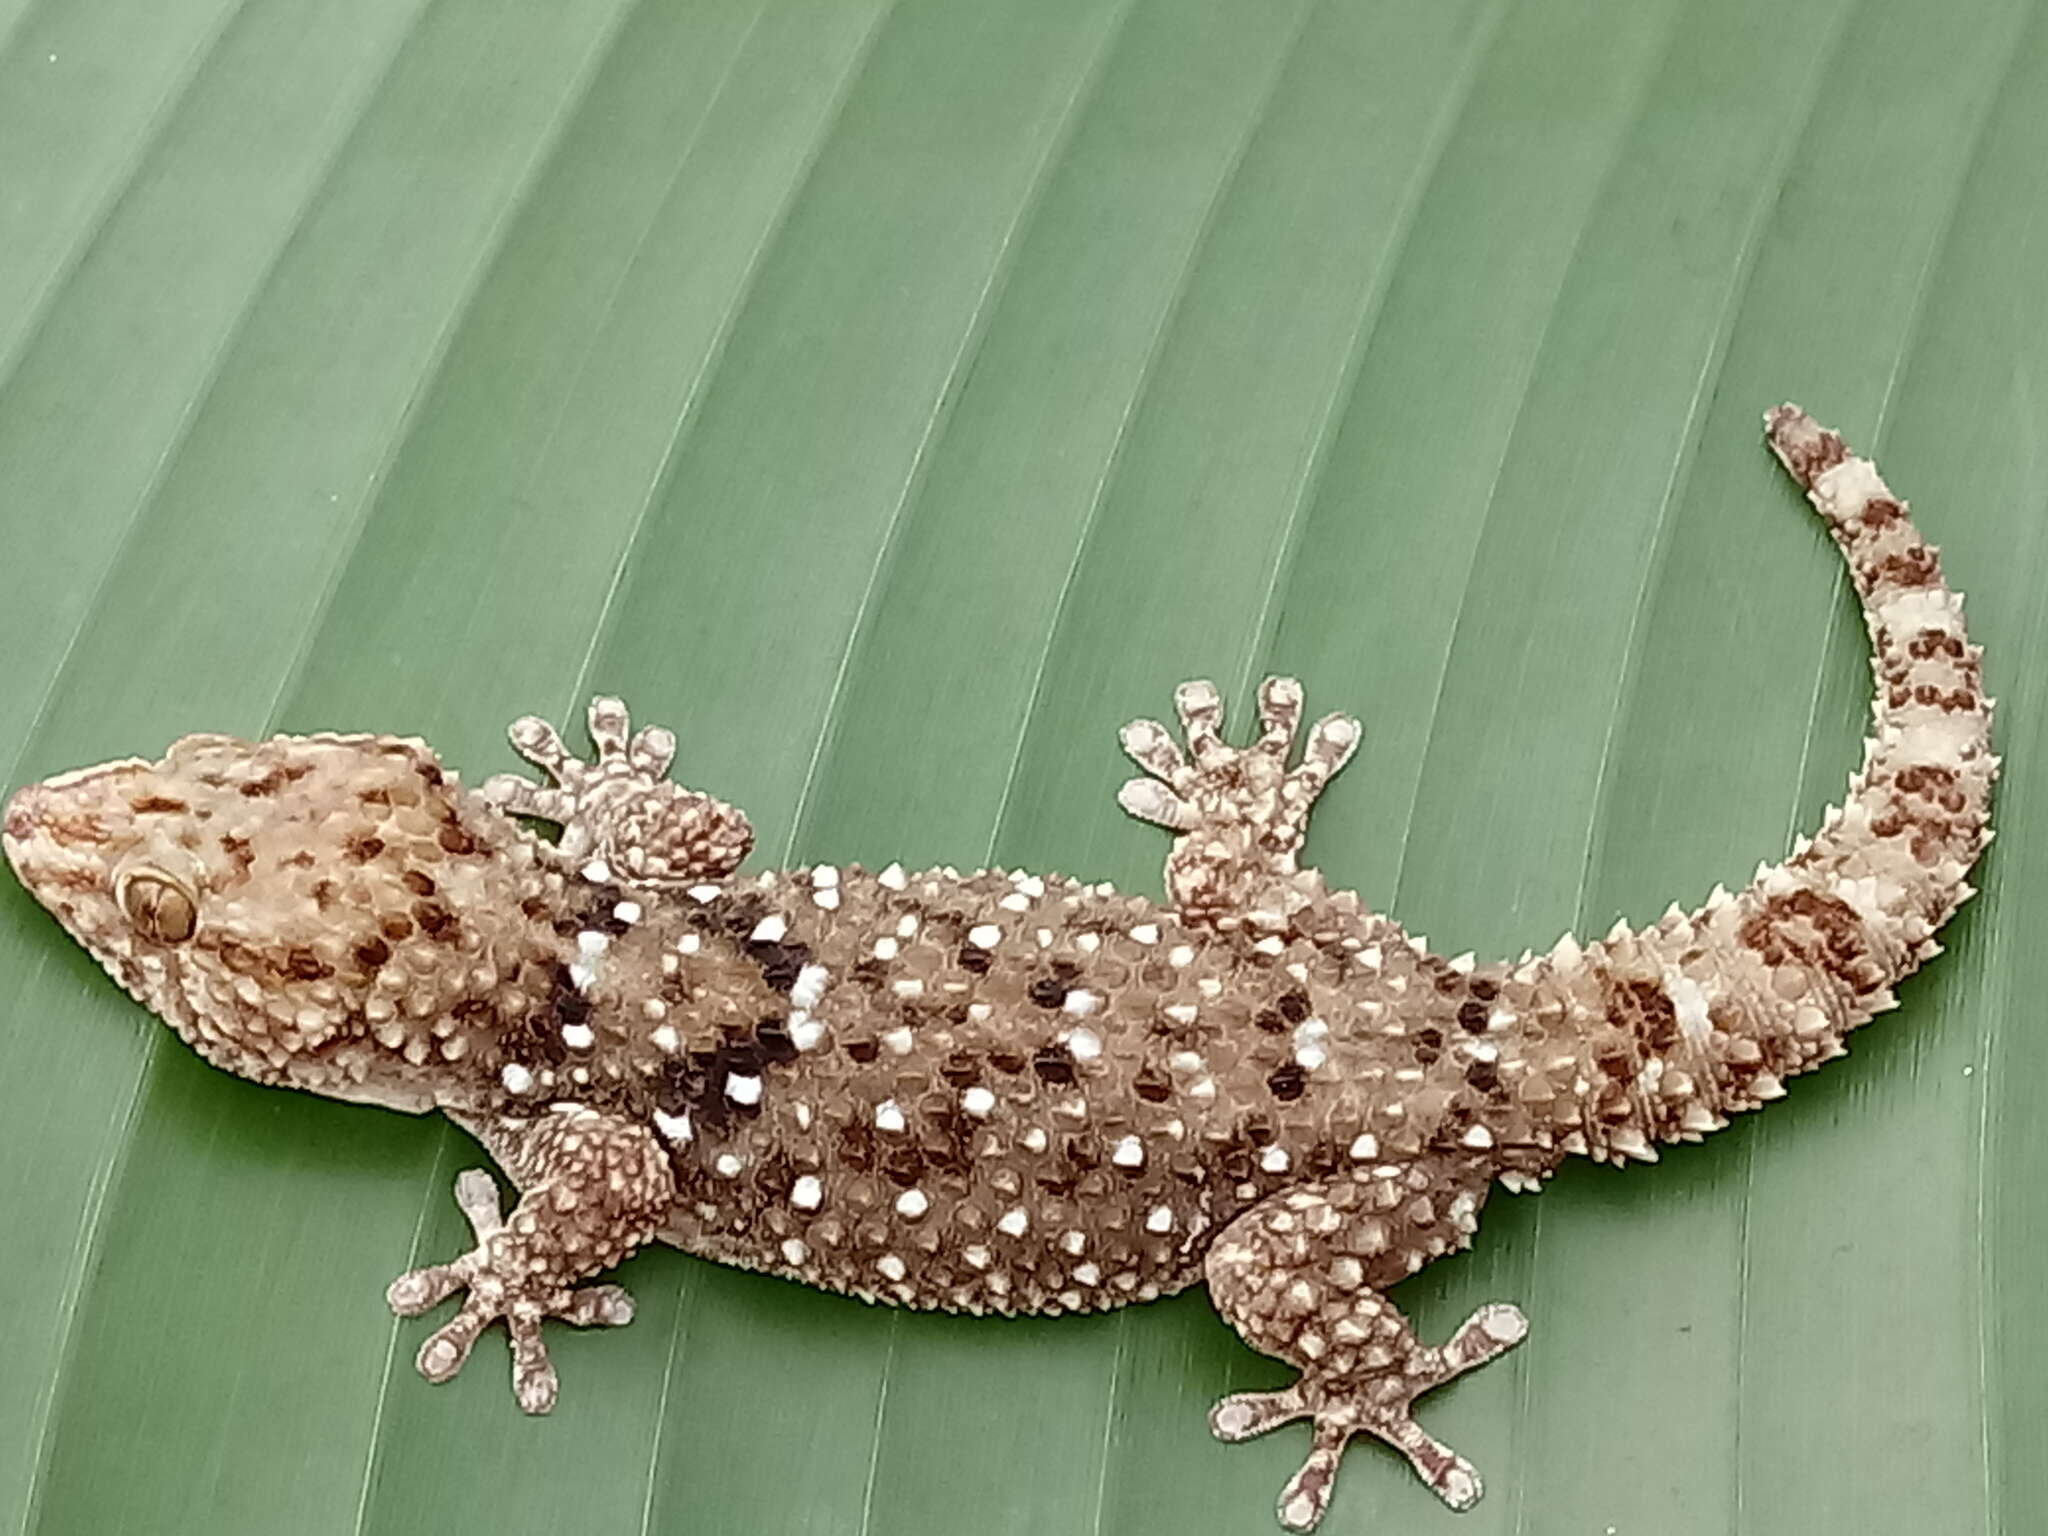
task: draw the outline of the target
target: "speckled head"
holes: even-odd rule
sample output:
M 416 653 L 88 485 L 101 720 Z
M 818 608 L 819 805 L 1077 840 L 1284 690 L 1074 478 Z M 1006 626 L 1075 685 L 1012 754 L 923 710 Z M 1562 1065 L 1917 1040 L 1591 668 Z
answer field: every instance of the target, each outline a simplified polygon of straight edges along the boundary
M 22 882 L 120 983 L 211 1060 L 244 1075 L 358 1097 L 393 1097 L 362 1091 L 383 1057 L 419 1057 L 436 1024 L 480 993 L 498 1002 L 528 952 L 543 961 L 552 930 L 521 917 L 522 903 L 549 892 L 530 837 L 452 779 L 419 741 L 377 736 L 282 738 L 256 743 L 207 734 L 180 739 L 160 761 L 120 760 L 68 773 L 19 790 L 4 810 L 4 852 Z

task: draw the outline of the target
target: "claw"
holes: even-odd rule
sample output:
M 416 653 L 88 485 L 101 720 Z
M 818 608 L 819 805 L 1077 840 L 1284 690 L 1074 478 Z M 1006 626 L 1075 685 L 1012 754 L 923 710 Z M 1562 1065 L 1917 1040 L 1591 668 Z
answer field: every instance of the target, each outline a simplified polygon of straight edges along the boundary
M 1299 726 L 1303 704 L 1303 690 L 1299 680 L 1289 677 L 1269 677 L 1261 684 L 1258 703 L 1263 730 L 1256 749 L 1284 761 Z
M 1211 1408 L 1210 1419 L 1212 1433 L 1220 1440 L 1235 1443 L 1257 1437 L 1311 1414 L 1301 1382 L 1274 1392 L 1249 1392 L 1234 1394 L 1221 1399 Z
M 628 750 L 629 763 L 633 769 L 649 778 L 658 780 L 666 777 L 673 763 L 677 748 L 677 740 L 672 732 L 663 727 L 651 726 L 643 729 L 633 737 Z
M 589 734 L 598 751 L 598 760 L 601 765 L 626 756 L 630 718 L 623 701 L 613 696 L 593 696 L 587 715 Z
M 1124 752 L 1140 767 L 1179 790 L 1183 788 L 1191 772 L 1185 759 L 1163 725 L 1151 719 L 1140 719 L 1129 722 L 1120 730 L 1119 737 Z
M 1164 785 L 1153 779 L 1134 778 L 1125 782 L 1118 791 L 1118 803 L 1129 814 L 1178 832 L 1184 832 L 1194 827 L 1199 819 L 1195 811 Z
M 1214 684 L 1203 678 L 1182 683 L 1175 691 L 1174 698 L 1177 715 L 1181 721 L 1189 748 L 1198 764 L 1206 766 L 1229 751 L 1221 736 L 1223 709 L 1221 698 Z
M 517 754 L 544 770 L 555 783 L 564 782 L 565 768 L 573 764 L 569 751 L 559 734 L 551 724 L 536 716 L 524 716 L 514 720 L 508 729 L 508 737 Z

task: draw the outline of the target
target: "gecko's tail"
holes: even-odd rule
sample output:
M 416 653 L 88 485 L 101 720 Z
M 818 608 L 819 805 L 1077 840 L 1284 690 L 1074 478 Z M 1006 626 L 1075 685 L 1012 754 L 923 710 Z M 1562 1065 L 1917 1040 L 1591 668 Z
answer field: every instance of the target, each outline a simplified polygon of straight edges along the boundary
M 1764 418 L 1771 448 L 1805 489 L 1847 561 L 1872 642 L 1875 692 L 1871 733 L 1842 807 L 1828 811 L 1820 831 L 1733 896 L 1719 888 L 1698 912 L 1671 911 L 1653 928 L 1617 931 L 1583 953 L 1611 1028 L 1626 1038 L 1629 1057 L 1643 1064 L 1606 1132 L 1587 1126 L 1594 1154 L 1649 1156 L 1648 1140 L 1690 1139 L 1783 1092 L 1782 1080 L 1843 1053 L 1845 1034 L 1896 1003 L 1891 988 L 1941 951 L 1934 935 L 1973 892 L 1967 875 L 1991 839 L 1987 811 L 1999 764 L 1991 746 L 1992 701 L 1983 692 L 1979 649 L 1967 639 L 1960 597 L 1947 586 L 1938 557 L 1872 466 L 1799 408 L 1788 403 Z

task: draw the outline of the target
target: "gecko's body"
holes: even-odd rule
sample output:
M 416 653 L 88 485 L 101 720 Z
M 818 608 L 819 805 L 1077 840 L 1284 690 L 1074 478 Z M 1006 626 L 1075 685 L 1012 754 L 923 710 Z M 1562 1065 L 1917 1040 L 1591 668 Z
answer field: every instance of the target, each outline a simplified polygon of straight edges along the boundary
M 557 787 L 502 780 L 465 790 L 419 742 L 386 737 L 184 738 L 161 761 L 109 763 L 21 790 L 6 810 L 5 850 L 25 882 L 126 986 L 214 1063 L 259 1081 L 452 1117 L 479 1136 L 524 1194 L 509 1218 L 480 1174 L 457 1186 L 479 1247 L 393 1284 L 392 1305 L 412 1313 L 466 1288 L 468 1303 L 419 1353 L 430 1378 L 452 1376 L 487 1323 L 507 1318 L 521 1403 L 545 1410 L 556 1394 L 539 1321 L 621 1322 L 631 1307 L 615 1286 L 576 1287 L 646 1241 L 886 1302 L 978 1312 L 1083 1311 L 1147 1299 L 1201 1281 L 1245 1338 L 1304 1371 L 1295 1388 L 1225 1399 L 1211 1421 L 1226 1439 L 1313 1417 L 1316 1449 L 1281 1497 L 1282 1520 L 1306 1528 L 1322 1515 L 1344 1441 L 1362 1431 L 1390 1441 L 1457 1507 L 1478 1496 L 1477 1475 L 1408 1416 L 1413 1397 L 1517 1343 L 1526 1326 L 1511 1305 L 1484 1307 L 1442 1348 L 1422 1346 L 1384 1292 L 1471 1237 L 1491 1183 L 1534 1189 L 1568 1155 L 1652 1159 L 1656 1143 L 1700 1137 L 1834 1054 L 1928 955 L 1984 843 L 1994 758 L 1976 654 L 1934 557 L 1868 464 L 1788 407 L 1771 415 L 1771 440 L 1842 542 L 1871 623 L 1879 687 L 1875 735 L 1844 809 L 1790 859 L 1696 911 L 1505 966 L 1442 958 L 1295 862 L 1310 804 L 1357 744 L 1356 721 L 1324 719 L 1290 771 L 1299 688 L 1268 683 L 1259 744 L 1224 747 L 1214 690 L 1191 684 L 1178 697 L 1191 757 L 1148 721 L 1127 728 L 1124 746 L 1152 776 L 1125 786 L 1125 807 L 1180 832 L 1167 872 L 1171 906 L 1049 876 L 819 867 L 738 877 L 749 829 L 731 807 L 664 782 L 673 743 L 663 731 L 631 738 L 614 701 L 593 707 L 598 764 L 578 764 L 537 720 L 513 733 Z M 535 837 L 508 810 L 562 822 L 559 846 Z

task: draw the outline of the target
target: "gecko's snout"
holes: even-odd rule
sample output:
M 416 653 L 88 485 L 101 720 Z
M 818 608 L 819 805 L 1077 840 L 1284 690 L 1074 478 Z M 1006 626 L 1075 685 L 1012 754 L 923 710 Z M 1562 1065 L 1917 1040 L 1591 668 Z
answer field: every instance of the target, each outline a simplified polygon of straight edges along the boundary
M 6 802 L 4 816 L 0 816 L 0 832 L 8 842 L 24 841 L 30 837 L 36 825 L 39 796 L 39 786 L 29 785 L 18 789 Z

